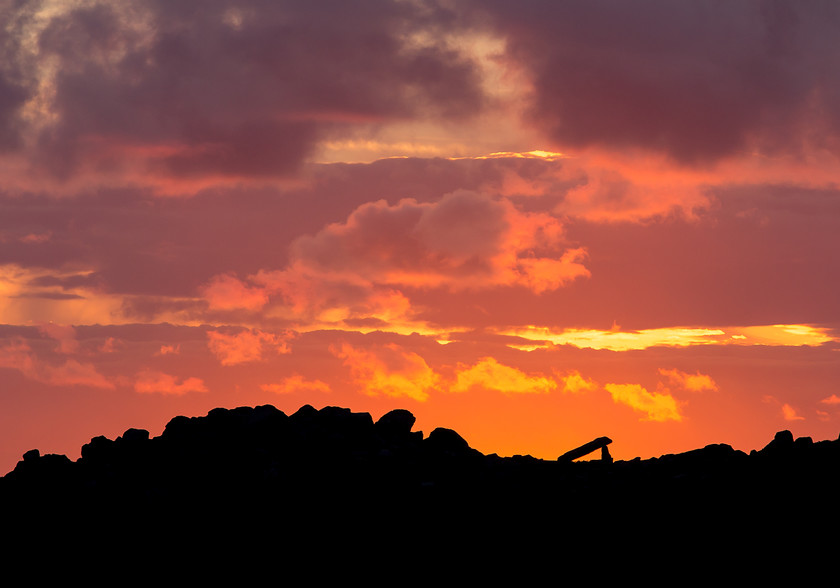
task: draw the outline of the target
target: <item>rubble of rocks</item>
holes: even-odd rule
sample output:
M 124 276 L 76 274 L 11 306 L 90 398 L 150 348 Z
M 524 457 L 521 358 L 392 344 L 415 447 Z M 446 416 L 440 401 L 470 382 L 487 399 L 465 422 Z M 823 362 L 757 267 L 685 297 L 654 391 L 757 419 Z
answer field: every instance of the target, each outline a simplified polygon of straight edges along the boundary
M 332 406 L 319 410 L 307 405 L 289 416 L 271 405 L 211 410 L 205 417 L 174 417 L 158 438 L 141 429 L 130 429 L 114 440 L 99 435 L 83 446 L 78 461 L 32 449 L 0 482 L 0 497 L 6 529 L 51 529 L 51 533 L 84 528 L 90 537 L 122 537 L 124 541 L 210 541 L 270 532 L 287 550 L 317 543 L 324 549 L 360 550 L 359 537 L 374 536 L 378 550 L 432 543 L 441 549 L 458 549 L 466 543 L 535 550 L 546 547 L 545 540 L 532 544 L 536 537 L 554 537 L 551 550 L 581 549 L 590 542 L 637 541 L 640 528 L 656 533 L 660 550 L 714 533 L 733 548 L 743 541 L 814 531 L 816 525 L 833 525 L 840 482 L 840 440 L 814 442 L 783 430 L 763 448 L 746 453 L 721 444 L 657 458 L 613 461 L 605 447 L 612 441 L 603 436 L 554 460 L 481 454 L 454 430 L 439 428 L 426 435 L 412 430 L 416 419 L 408 410 L 394 410 L 375 422 L 370 415 Z M 601 449 L 603 460 L 573 461 L 588 452 Z

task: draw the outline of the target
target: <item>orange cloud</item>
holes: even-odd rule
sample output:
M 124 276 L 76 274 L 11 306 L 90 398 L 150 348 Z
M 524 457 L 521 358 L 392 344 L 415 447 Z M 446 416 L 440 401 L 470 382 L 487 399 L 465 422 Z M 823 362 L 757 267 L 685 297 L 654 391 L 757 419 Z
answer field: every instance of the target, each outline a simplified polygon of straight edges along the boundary
M 782 405 L 782 412 L 785 420 L 789 421 L 804 420 L 804 417 L 798 415 L 796 411 L 793 407 L 786 403 Z
M 278 335 L 257 330 L 251 331 L 246 330 L 236 334 L 226 334 L 219 331 L 207 331 L 208 347 L 220 361 L 222 365 L 234 365 L 242 363 L 261 360 L 266 346 L 273 348 L 278 353 L 284 354 L 291 351 L 286 341 Z
M 285 378 L 279 383 L 261 385 L 260 388 L 264 391 L 273 392 L 279 394 L 286 394 L 296 392 L 311 392 L 330 393 L 330 386 L 321 380 L 308 380 L 297 374 L 289 377 Z
M 200 289 L 201 293 L 208 303 L 211 310 L 237 310 L 241 309 L 254 311 L 262 309 L 268 302 L 269 298 L 265 290 L 247 285 L 234 276 L 226 274 L 216 276 Z
M 840 404 L 840 398 L 836 394 L 832 394 L 832 395 L 828 397 L 821 400 L 820 402 L 826 404 Z
M 500 364 L 494 359 L 490 357 L 484 357 L 475 365 L 469 368 L 460 363 L 454 384 L 449 389 L 454 392 L 462 392 L 474 387 L 478 387 L 508 393 L 546 393 L 556 390 L 558 385 L 554 379 L 538 376 L 531 376 L 515 368 Z
M 639 384 L 621 384 L 607 383 L 604 388 L 611 394 L 614 402 L 628 405 L 635 410 L 647 414 L 644 420 L 661 421 L 681 421 L 682 417 L 676 400 L 668 393 L 649 392 Z
M 576 394 L 593 390 L 597 388 L 597 385 L 594 381 L 585 379 L 579 372 L 575 370 L 566 375 L 561 377 L 563 381 L 563 392 Z
M 424 359 L 414 352 L 406 351 L 399 346 L 394 344 L 379 346 L 373 349 L 360 349 L 345 343 L 340 346 L 330 346 L 332 354 L 344 360 L 344 364 L 349 367 L 352 375 L 365 394 L 372 396 L 384 395 L 394 397 L 406 397 L 421 401 L 427 400 L 430 391 L 439 387 L 440 377 L 426 363 Z
M 512 283 L 521 283 L 537 294 L 551 290 L 555 290 L 579 277 L 589 277 L 591 272 L 582 264 L 587 254 L 585 248 L 576 248 L 565 251 L 559 259 L 547 258 L 520 258 L 516 260 Z
M 690 374 L 674 369 L 659 369 L 659 373 L 668 378 L 672 384 L 679 386 L 687 390 L 696 392 L 700 391 L 709 390 L 714 391 L 718 390 L 717 386 L 710 376 L 699 373 L 694 374 Z
M 708 208 L 711 200 L 701 187 L 711 180 L 711 174 L 698 170 L 675 168 L 667 158 L 625 153 L 621 159 L 596 150 L 589 150 L 571 165 L 567 162 L 557 173 L 558 179 L 564 179 L 572 185 L 556 209 L 559 213 L 596 222 L 638 222 L 657 216 L 676 214 L 688 219 L 694 218 L 696 210 Z
M 207 389 L 202 379 L 195 377 L 191 377 L 184 379 L 179 383 L 176 377 L 159 371 L 145 370 L 137 375 L 137 379 L 134 386 L 134 390 L 139 393 L 148 394 L 179 395 L 183 395 L 192 392 L 207 392 Z

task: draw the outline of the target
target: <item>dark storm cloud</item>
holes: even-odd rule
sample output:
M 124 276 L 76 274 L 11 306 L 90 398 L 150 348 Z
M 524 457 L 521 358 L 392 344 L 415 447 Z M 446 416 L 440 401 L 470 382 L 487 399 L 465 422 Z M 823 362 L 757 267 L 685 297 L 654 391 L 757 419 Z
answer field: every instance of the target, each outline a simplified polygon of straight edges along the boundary
M 26 103 L 31 97 L 34 90 L 34 81 L 31 74 L 29 61 L 25 58 L 22 50 L 23 28 L 32 19 L 32 7 L 36 4 L 12 0 L 0 0 L 0 152 L 20 148 L 24 129 L 23 110 Z
M 507 39 L 507 58 L 531 74 L 533 93 L 528 117 L 562 146 L 599 146 L 614 149 L 642 148 L 664 153 L 683 163 L 704 163 L 756 147 L 769 151 L 799 152 L 805 142 L 837 150 L 840 117 L 840 6 L 832 2 L 755 1 L 723 2 L 656 0 L 601 0 L 578 2 L 528 0 L 516 3 L 497 1 L 475 3 L 478 9 L 490 15 L 498 32 Z
M 477 71 L 467 57 L 446 47 L 442 37 L 454 27 L 453 15 L 431 2 L 415 3 L 374 0 L 362 2 L 226 2 L 189 0 L 176 2 L 127 2 L 95 4 L 55 17 L 39 35 L 39 64 L 57 63 L 52 107 L 57 119 L 42 132 L 39 140 L 41 164 L 56 174 L 69 176 L 83 164 L 103 170 L 121 166 L 121 152 L 145 159 L 154 171 L 180 177 L 208 175 L 257 176 L 282 175 L 299 166 L 322 137 L 340 135 L 355 125 L 387 122 L 415 117 L 462 118 L 478 111 L 483 101 Z M 8 92 L 9 107 L 0 102 L 0 115 L 21 101 Z

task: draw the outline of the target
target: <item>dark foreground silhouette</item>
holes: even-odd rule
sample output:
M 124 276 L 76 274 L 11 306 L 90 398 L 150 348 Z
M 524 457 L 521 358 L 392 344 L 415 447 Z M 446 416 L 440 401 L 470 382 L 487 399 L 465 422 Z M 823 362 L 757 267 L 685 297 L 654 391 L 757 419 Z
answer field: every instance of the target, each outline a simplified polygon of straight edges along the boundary
M 415 570 L 445 563 L 492 575 L 493 565 L 514 561 L 554 566 L 593 560 L 603 576 L 621 554 L 662 563 L 691 555 L 705 561 L 714 552 L 714 563 L 743 561 L 745 547 L 758 549 L 764 560 L 789 556 L 809 541 L 808 553 L 835 549 L 840 495 L 840 440 L 813 442 L 782 431 L 763 448 L 746 453 L 722 444 L 647 460 L 613 461 L 606 448 L 611 439 L 602 437 L 553 461 L 524 456 L 504 457 L 479 453 L 455 431 L 438 427 L 427 436 L 412 430 L 415 419 L 407 410 L 390 411 L 375 423 L 370 415 L 336 407 L 317 410 L 307 405 L 289 416 L 270 405 L 212 410 L 206 417 L 174 417 L 159 437 L 151 438 L 146 430 L 130 429 L 115 440 L 95 436 L 74 463 L 64 455 L 42 455 L 33 448 L 0 482 L 4 534 L 30 550 L 81 548 L 92 555 L 137 553 L 154 545 L 158 556 L 143 555 L 142 569 L 168 558 L 198 557 L 204 566 L 244 553 L 250 558 L 270 554 L 277 566 L 341 557 L 375 566 L 398 562 Z M 573 461 L 582 453 L 598 448 L 603 460 Z M 710 563 L 697 560 L 690 575 L 701 574 Z

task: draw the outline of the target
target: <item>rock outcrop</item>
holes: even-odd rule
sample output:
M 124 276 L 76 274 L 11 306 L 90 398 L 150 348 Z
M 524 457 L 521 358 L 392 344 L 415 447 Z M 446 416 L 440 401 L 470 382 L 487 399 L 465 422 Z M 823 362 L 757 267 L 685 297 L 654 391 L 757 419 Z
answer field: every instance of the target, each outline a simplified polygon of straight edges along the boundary
M 747 540 L 773 551 L 781 537 L 801 537 L 837 523 L 835 503 L 840 483 L 840 440 L 814 442 L 782 431 L 765 447 L 747 454 L 722 443 L 654 459 L 572 461 L 581 453 L 605 448 L 612 440 L 602 437 L 553 461 L 524 456 L 482 455 L 454 430 L 439 427 L 426 436 L 413 429 L 415 417 L 406 410 L 393 410 L 375 422 L 370 415 L 334 406 L 317 410 L 308 405 L 289 415 L 272 406 L 214 409 L 203 417 L 174 417 L 157 438 L 140 429 L 130 429 L 113 441 L 99 435 L 83 446 L 79 460 L 28 450 L 12 472 L 0 479 L 0 496 L 5 532 L 26 535 L 36 545 L 46 537 L 64 537 L 68 543 L 80 529 L 103 550 L 118 536 L 123 545 L 165 544 L 174 549 L 208 549 L 220 542 L 231 548 L 259 549 L 254 537 L 267 537 L 272 548 L 288 555 L 316 549 L 332 554 L 407 556 L 415 551 L 453 554 L 469 548 L 548 557 L 566 561 L 583 556 L 593 546 L 621 545 L 639 550 L 645 541 L 654 541 L 657 555 L 677 549 L 701 549 L 713 534 L 716 549 L 737 549 Z

